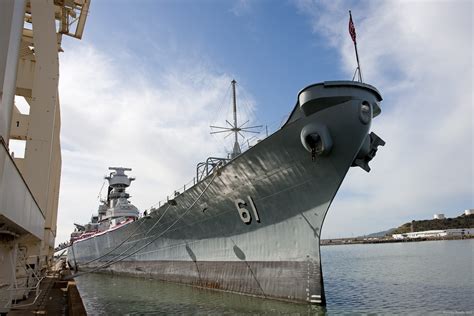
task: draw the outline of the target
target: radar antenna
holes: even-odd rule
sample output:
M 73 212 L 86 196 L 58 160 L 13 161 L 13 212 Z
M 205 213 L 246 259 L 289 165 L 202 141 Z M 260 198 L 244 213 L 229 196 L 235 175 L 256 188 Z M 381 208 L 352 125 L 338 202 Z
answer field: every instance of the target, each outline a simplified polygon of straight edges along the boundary
M 263 127 L 260 125 L 243 127 L 249 122 L 248 120 L 241 125 L 238 125 L 237 116 L 236 88 L 236 80 L 231 80 L 233 95 L 233 124 L 226 120 L 226 123 L 231 127 L 212 126 L 211 124 L 211 129 L 219 129 L 216 131 L 212 131 L 211 134 L 224 133 L 228 133 L 225 138 L 229 136 L 234 133 L 235 140 L 232 153 L 231 154 L 232 159 L 239 155 L 241 151 L 240 145 L 238 141 L 238 134 L 244 138 L 246 137 L 241 133 L 245 132 L 250 133 L 254 133 L 258 134 L 259 132 L 252 129 Z

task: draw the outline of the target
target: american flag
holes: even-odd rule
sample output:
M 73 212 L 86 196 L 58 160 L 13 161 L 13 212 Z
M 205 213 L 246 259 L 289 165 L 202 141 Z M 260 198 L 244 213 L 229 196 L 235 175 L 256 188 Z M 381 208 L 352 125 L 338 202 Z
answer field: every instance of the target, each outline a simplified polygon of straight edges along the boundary
M 349 32 L 352 39 L 354 43 L 355 45 L 356 43 L 356 33 L 354 24 L 352 18 L 351 12 L 349 10 L 350 15 L 349 26 Z

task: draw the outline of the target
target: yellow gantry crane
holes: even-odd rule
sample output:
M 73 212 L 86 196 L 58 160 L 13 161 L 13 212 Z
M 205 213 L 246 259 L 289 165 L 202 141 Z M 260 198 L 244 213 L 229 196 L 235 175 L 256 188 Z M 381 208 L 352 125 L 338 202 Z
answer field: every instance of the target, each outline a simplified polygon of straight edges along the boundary
M 58 87 L 59 77 L 59 62 L 58 53 L 62 52 L 61 43 L 64 34 L 81 40 L 91 0 L 0 0 L 0 7 L 0 313 L 9 312 L 13 302 L 26 296 L 33 290 L 38 288 L 54 252 L 61 167 L 60 127 L 61 123 Z M 23 157 L 14 157 L 10 149 L 10 140 L 24 141 L 25 151 Z M 23 98 L 29 107 L 29 113 L 21 113 L 16 105 Z

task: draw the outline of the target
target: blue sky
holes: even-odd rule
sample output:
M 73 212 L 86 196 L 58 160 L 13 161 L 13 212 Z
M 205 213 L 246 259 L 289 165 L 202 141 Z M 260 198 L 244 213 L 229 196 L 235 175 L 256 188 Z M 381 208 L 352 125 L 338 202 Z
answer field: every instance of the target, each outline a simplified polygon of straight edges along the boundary
M 473 157 L 472 20 L 473 4 L 469 1 L 273 1 L 105 1 L 93 0 L 82 41 L 64 37 L 61 57 L 60 96 L 61 100 L 63 165 L 57 242 L 65 241 L 75 222 L 86 222 L 97 208 L 99 191 L 109 165 L 132 167 L 137 180 L 130 189 L 133 203 L 143 210 L 163 199 L 175 189 L 192 179 L 197 162 L 231 147 L 210 133 L 209 125 L 225 119 L 230 109 L 229 84 L 234 77 L 238 82 L 238 99 L 241 106 L 241 120 L 249 119 L 251 123 L 267 125 L 273 132 L 294 107 L 298 91 L 309 84 L 326 80 L 351 79 L 355 66 L 354 50 L 348 31 L 348 9 L 352 10 L 357 32 L 360 57 L 365 81 L 379 88 L 383 95 L 382 112 L 371 128 L 387 142 L 372 163 L 371 174 L 352 167 L 330 210 L 323 228 L 323 238 L 359 235 L 394 227 L 414 219 L 426 219 L 439 212 L 454 217 L 467 208 L 474 208 Z
M 346 78 L 335 55 L 320 36 L 312 31 L 311 21 L 290 2 L 265 0 L 255 1 L 219 1 L 215 0 L 195 1 L 170 1 L 138 1 L 138 5 L 132 6 L 129 1 L 120 1 L 112 6 L 109 1 L 95 1 L 92 5 L 84 40 L 93 44 L 96 48 L 113 55 L 127 63 L 126 68 L 140 68 L 147 79 L 152 81 L 164 71 L 177 65 L 188 65 L 196 62 L 206 64 L 214 73 L 231 75 L 253 95 L 259 105 L 257 109 L 258 116 L 269 117 L 277 109 L 281 115 L 285 115 L 291 105 L 295 103 L 297 92 L 307 84 L 332 78 Z

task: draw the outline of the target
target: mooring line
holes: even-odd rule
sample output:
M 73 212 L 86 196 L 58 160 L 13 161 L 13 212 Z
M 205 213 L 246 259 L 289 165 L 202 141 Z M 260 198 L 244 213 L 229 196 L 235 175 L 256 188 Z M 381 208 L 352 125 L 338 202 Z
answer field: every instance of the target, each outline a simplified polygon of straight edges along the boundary
M 138 242 L 142 240 L 143 239 L 140 239 L 136 241 L 130 246 L 122 252 L 111 259 L 111 261 L 112 261 L 121 256 L 133 248 L 138 244 Z M 145 238 L 155 226 L 159 223 L 170 207 L 170 205 L 168 205 L 168 206 L 160 217 L 155 223 L 144 235 Z M 107 253 L 108 254 L 110 254 L 111 251 Z M 88 263 L 85 263 L 81 265 L 84 265 Z M 117 249 L 118 247 L 114 248 Z M 102 256 L 103 257 L 106 255 Z M 96 261 L 95 259 L 94 261 Z
M 96 261 L 106 256 L 117 249 L 121 246 L 132 237 L 136 235 L 136 233 L 141 226 L 145 223 L 146 219 L 147 218 L 143 218 L 143 220 L 130 235 L 121 242 L 114 248 L 102 255 L 96 258 L 81 264 L 82 265 L 86 265 Z
M 103 268 L 124 260 L 137 253 L 141 250 L 145 248 L 162 236 L 187 214 L 192 208 L 195 205 L 208 189 L 215 179 L 218 176 L 219 172 L 215 172 L 212 178 L 201 193 L 182 215 L 180 216 L 169 226 L 161 233 L 156 236 L 149 242 L 124 257 L 118 259 L 123 253 L 117 256 L 113 259 L 91 270 L 78 273 L 65 278 L 67 280 L 79 276 L 95 272 Z

